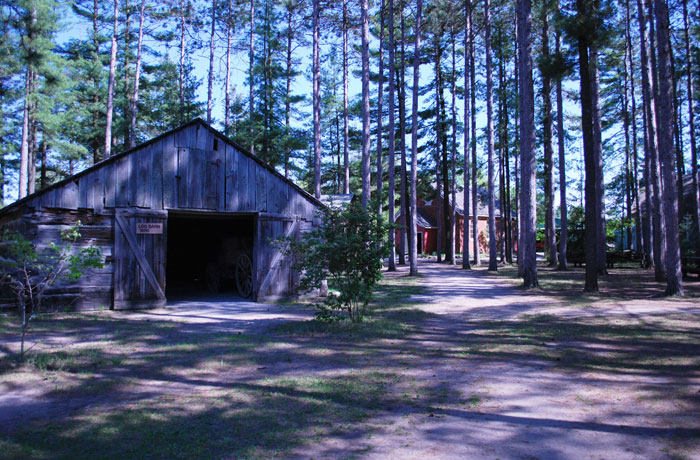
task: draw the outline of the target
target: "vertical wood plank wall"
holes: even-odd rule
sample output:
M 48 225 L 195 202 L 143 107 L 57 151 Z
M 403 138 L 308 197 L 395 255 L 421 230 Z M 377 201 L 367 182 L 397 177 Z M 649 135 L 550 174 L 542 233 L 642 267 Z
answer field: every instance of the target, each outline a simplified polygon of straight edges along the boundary
M 57 285 L 53 290 L 54 301 L 75 309 L 110 308 L 115 288 L 131 300 L 152 297 L 153 293 L 138 273 L 138 267 L 129 265 L 123 273 L 115 274 L 113 256 L 119 243 L 114 221 L 115 211 L 121 208 L 162 211 L 174 210 L 231 213 L 260 213 L 277 217 L 260 218 L 255 271 L 258 278 L 264 277 L 271 261 L 278 249 L 272 242 L 283 235 L 294 218 L 311 223 L 317 208 L 316 203 L 295 187 L 201 123 L 193 122 L 93 168 L 85 173 L 74 176 L 60 185 L 41 192 L 22 203 L 20 210 L 0 215 L 0 229 L 19 224 L 40 246 L 59 239 L 60 231 L 81 220 L 84 245 L 97 244 L 107 259 L 103 269 L 90 271 L 74 285 Z M 289 261 L 283 261 L 276 270 L 269 291 L 260 296 L 288 293 L 294 288 L 296 278 Z M 165 276 L 165 247 L 146 243 L 149 239 L 141 238 L 142 249 L 148 258 L 163 266 L 155 270 Z

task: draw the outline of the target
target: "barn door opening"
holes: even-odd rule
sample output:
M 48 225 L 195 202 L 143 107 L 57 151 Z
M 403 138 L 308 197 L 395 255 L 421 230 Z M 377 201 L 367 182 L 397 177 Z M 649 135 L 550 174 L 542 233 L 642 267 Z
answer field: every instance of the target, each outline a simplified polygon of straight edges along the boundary
M 150 308 L 164 306 L 166 302 L 165 291 L 166 279 L 165 275 L 167 236 L 167 213 L 156 211 L 127 210 L 117 209 L 115 213 L 114 258 L 114 309 L 127 309 Z
M 168 218 L 167 271 L 167 299 L 176 301 L 218 297 L 227 299 L 245 299 L 253 297 L 254 286 L 253 271 L 254 218 L 252 214 L 238 214 L 184 213 L 171 211 Z

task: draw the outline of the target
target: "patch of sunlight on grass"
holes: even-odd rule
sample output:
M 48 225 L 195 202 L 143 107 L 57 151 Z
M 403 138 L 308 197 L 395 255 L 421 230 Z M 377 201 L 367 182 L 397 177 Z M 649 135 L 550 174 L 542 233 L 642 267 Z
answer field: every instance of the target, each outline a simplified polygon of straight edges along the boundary
M 89 458 L 97 460 L 131 458 L 172 459 L 208 458 L 285 458 L 293 448 L 327 436 L 332 432 L 354 433 L 358 423 L 364 422 L 378 410 L 395 375 L 386 372 L 358 372 L 327 378 L 310 377 L 272 378 L 230 385 L 230 389 L 215 395 L 195 394 L 153 398 L 136 402 L 120 408 L 90 410 L 50 424 L 29 424 L 7 439 L 0 439 L 0 449 L 3 459 Z

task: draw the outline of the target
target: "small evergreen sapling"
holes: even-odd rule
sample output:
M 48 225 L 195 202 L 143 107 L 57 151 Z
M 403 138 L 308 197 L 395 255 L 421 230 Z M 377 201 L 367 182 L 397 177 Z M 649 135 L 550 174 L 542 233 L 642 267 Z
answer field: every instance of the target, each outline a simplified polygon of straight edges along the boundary
M 40 250 L 30 241 L 26 240 L 21 234 L 7 231 L 0 236 L 0 282 L 9 286 L 15 295 L 21 320 L 21 329 L 20 362 L 24 357 L 25 351 L 24 346 L 26 334 L 31 321 L 40 313 L 45 290 L 58 280 L 77 281 L 87 268 L 102 268 L 103 260 L 100 248 L 92 245 L 82 248 L 76 248 L 76 242 L 82 237 L 79 231 L 80 220 L 76 225 L 61 232 L 62 244 L 50 243 L 47 248 Z
M 318 305 L 319 311 L 317 315 L 318 319 L 333 320 L 346 318 L 359 323 L 367 314 L 367 307 L 371 299 L 373 288 L 382 276 L 383 258 L 389 256 L 389 246 L 383 243 L 392 225 L 382 223 L 374 213 L 364 210 L 359 203 L 353 203 L 348 206 L 335 209 L 326 209 L 322 211 L 322 225 L 317 229 L 302 235 L 300 239 L 288 241 L 289 246 L 287 252 L 293 254 L 296 260 L 295 269 L 301 273 L 300 288 L 304 290 L 319 289 L 324 280 L 328 280 L 330 288 L 336 291 L 327 297 Z

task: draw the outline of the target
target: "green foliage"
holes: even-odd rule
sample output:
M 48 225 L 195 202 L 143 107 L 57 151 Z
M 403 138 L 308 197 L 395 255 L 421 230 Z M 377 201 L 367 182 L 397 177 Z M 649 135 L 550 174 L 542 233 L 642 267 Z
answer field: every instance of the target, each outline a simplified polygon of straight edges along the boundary
M 683 218 L 680 224 L 680 233 L 681 239 L 680 243 L 681 247 L 681 255 L 689 257 L 696 257 L 700 255 L 700 236 L 698 232 L 698 228 L 693 218 L 687 213 Z
M 0 267 L 2 271 L 0 283 L 8 285 L 15 295 L 22 323 L 22 332 L 20 360 L 24 359 L 24 339 L 31 320 L 40 313 L 44 294 L 47 288 L 53 285 L 59 280 L 75 281 L 79 279 L 87 268 L 100 268 L 104 265 L 100 248 L 93 245 L 80 248 L 75 246 L 81 237 L 79 230 L 80 220 L 76 225 L 61 232 L 62 244 L 51 243 L 44 249 L 38 249 L 35 245 L 20 234 L 7 231 L 0 236 Z
M 330 294 L 318 305 L 319 311 L 317 316 L 321 319 L 336 320 L 347 318 L 354 322 L 360 322 L 367 314 L 367 306 L 371 298 L 374 286 L 382 277 L 382 259 L 389 254 L 388 247 L 380 243 L 385 240 L 391 225 L 379 221 L 374 213 L 363 209 L 359 203 L 351 203 L 349 206 L 337 209 L 326 209 L 322 211 L 322 225 L 317 229 L 305 234 L 298 240 L 291 240 L 288 251 L 294 255 L 297 261 L 294 267 L 302 274 L 300 285 L 301 290 L 319 289 L 327 279 L 330 287 L 338 291 Z

